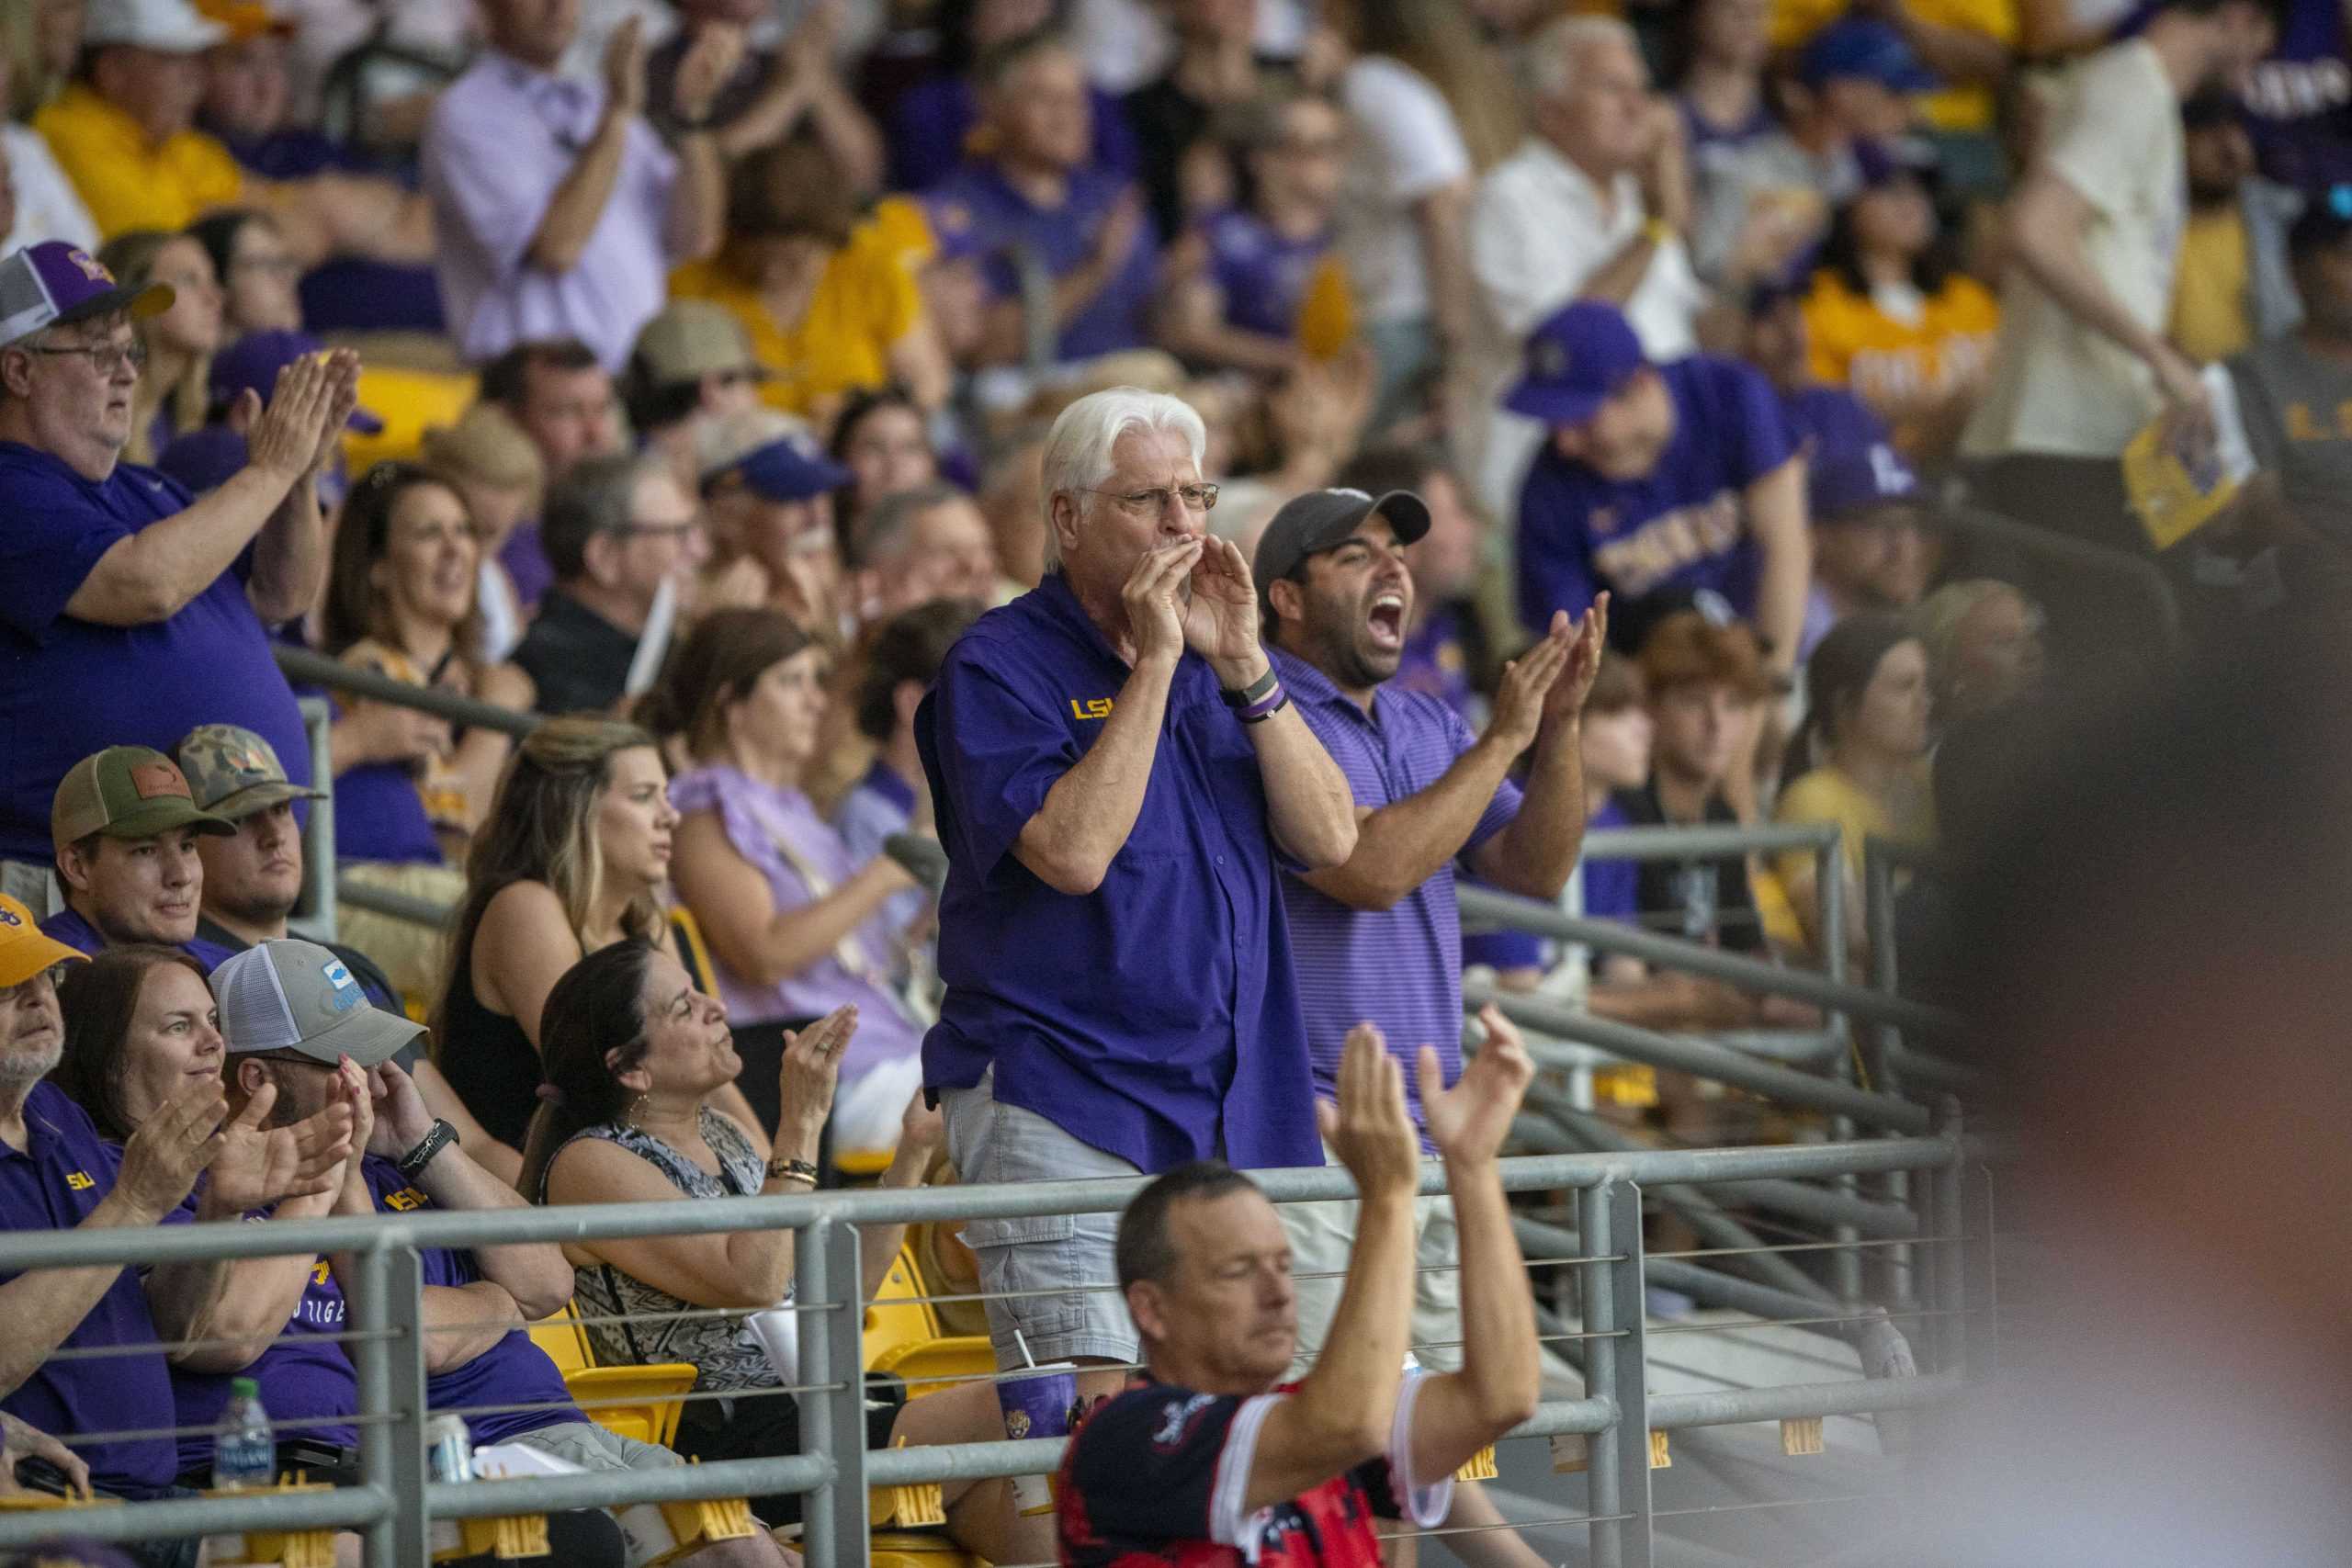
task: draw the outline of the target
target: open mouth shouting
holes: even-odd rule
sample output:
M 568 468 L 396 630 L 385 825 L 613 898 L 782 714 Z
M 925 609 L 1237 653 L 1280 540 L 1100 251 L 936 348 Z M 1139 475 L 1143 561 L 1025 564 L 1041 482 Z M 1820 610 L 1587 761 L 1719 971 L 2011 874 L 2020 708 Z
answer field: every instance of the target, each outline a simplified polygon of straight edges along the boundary
M 1384 651 L 1393 652 L 1401 650 L 1404 639 L 1408 606 L 1405 596 L 1401 592 L 1393 589 L 1381 592 L 1371 600 L 1367 614 L 1367 632 L 1374 646 Z

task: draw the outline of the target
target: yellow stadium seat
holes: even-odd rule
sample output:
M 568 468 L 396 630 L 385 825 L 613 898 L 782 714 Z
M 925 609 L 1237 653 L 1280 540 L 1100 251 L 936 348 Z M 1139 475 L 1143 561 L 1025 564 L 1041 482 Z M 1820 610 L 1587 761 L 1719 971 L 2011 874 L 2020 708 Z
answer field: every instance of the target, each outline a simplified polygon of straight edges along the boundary
M 941 1326 L 930 1303 L 922 1299 L 926 1293 L 910 1248 L 902 1246 L 889 1270 L 870 1302 L 864 1317 L 863 1353 L 869 1371 L 875 1368 L 876 1358 L 899 1346 L 939 1338 Z
M 693 1387 L 699 1370 L 684 1363 L 600 1367 L 594 1364 L 593 1350 L 572 1309 L 569 1306 L 531 1326 L 532 1341 L 549 1357 L 563 1376 L 569 1394 L 594 1422 L 618 1434 L 659 1446 L 667 1446 L 674 1436 L 682 1409 L 681 1396 Z
M 957 1382 L 993 1376 L 998 1370 L 992 1343 L 985 1336 L 954 1336 L 899 1344 L 868 1359 L 868 1371 L 896 1376 L 905 1382 L 910 1398 Z
M 868 1568 L 987 1568 L 987 1560 L 963 1550 L 943 1534 L 919 1533 L 877 1529 L 870 1534 Z

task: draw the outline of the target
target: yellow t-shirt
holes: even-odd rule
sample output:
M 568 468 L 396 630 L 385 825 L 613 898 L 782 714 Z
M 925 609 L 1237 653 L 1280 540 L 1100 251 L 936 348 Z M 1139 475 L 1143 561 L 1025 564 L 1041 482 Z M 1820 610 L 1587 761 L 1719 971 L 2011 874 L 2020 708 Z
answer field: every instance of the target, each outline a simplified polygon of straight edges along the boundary
M 919 320 L 922 310 L 903 225 L 868 220 L 831 257 L 798 321 L 779 324 L 756 292 L 722 256 L 680 267 L 670 277 L 673 298 L 704 299 L 728 310 L 743 324 L 759 364 L 773 374 L 762 388 L 764 401 L 780 411 L 806 418 L 823 412 L 824 406 L 847 393 L 880 388 L 890 380 L 889 351 Z
M 1820 766 L 1796 779 L 1780 796 L 1773 814 L 1775 822 L 1786 824 L 1836 823 L 1839 828 L 1845 865 L 1858 875 L 1867 839 L 1874 837 L 1922 847 L 1934 844 L 1936 833 L 1926 761 L 1903 793 L 1907 800 L 1899 817 L 1831 765 Z M 1770 940 L 1800 950 L 1809 945 L 1787 890 L 1801 874 L 1817 863 L 1809 849 L 1777 852 L 1758 881 L 1772 883 L 1769 895 L 1759 886 L 1758 902 Z
M 1921 22 L 1979 33 L 2015 52 L 2021 33 L 2018 0 L 1908 0 L 1913 15 Z M 1935 130 L 1953 131 L 1988 131 L 1993 130 L 1996 106 L 1994 94 L 1987 86 L 1955 86 L 1916 96 L 1913 103 L 1923 120 Z M 1796 51 L 1818 30 L 1848 11 L 1849 0 L 1774 0 L 1770 27 L 1770 40 L 1777 51 Z
M 193 130 L 179 132 L 158 145 L 150 145 L 134 118 L 76 81 L 34 117 L 34 127 L 43 136 L 88 209 L 104 240 L 138 229 L 183 230 L 208 210 L 237 203 L 244 190 L 243 175 L 224 146 L 213 137 Z
M 1924 305 L 1917 322 L 1907 322 L 1885 311 L 1868 294 L 1857 294 L 1835 271 L 1816 271 L 1803 309 L 1810 346 L 1812 374 L 1819 382 L 1848 386 L 1863 400 L 1878 403 L 1939 390 L 1980 370 L 1992 353 L 2000 309 L 1994 297 L 1973 279 L 1955 274 Z M 1909 447 L 1908 432 L 1897 429 L 1897 443 Z
M 2212 213 L 2190 214 L 2181 237 L 2168 329 L 2170 339 L 2184 354 L 2200 364 L 2228 359 L 2251 344 L 2255 334 L 2248 310 L 2249 257 L 2242 214 L 2233 204 Z

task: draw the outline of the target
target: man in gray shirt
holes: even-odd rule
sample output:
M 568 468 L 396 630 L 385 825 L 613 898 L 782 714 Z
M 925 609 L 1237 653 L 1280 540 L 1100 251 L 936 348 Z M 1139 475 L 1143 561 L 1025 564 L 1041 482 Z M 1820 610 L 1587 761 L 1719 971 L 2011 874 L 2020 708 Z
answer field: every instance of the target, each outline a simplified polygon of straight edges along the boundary
M 2352 551 L 2352 186 L 2340 186 L 2314 195 L 2289 233 L 2289 262 L 2306 312 L 2301 326 L 2267 339 L 2227 362 L 2245 433 L 2260 474 L 2247 502 L 2255 509 L 2276 504 L 2290 532 L 2313 534 L 2342 550 Z

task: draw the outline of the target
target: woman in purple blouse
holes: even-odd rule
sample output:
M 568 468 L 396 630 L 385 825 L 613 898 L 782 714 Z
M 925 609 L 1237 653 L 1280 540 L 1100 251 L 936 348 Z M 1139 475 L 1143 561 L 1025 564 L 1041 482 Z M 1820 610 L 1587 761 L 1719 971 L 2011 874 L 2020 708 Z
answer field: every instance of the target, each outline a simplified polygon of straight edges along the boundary
M 762 1091 L 773 1093 L 785 1034 L 847 1003 L 857 1006 L 862 1023 L 842 1064 L 831 1130 L 836 1151 L 887 1151 L 894 1146 L 907 1102 L 919 1087 L 921 1031 L 891 982 L 896 958 L 883 908 L 889 897 L 916 885 L 887 856 L 857 863 L 841 836 L 798 786 L 816 749 L 825 703 L 826 655 L 787 615 L 768 609 L 721 611 L 706 617 L 676 654 L 640 717 L 683 749 L 690 763 L 672 783 L 672 801 L 681 815 L 672 870 L 676 893 L 698 923 L 715 960 L 718 982 L 746 1066 L 740 1083 L 760 1116 L 772 1119 L 775 1107 L 758 1103 Z

